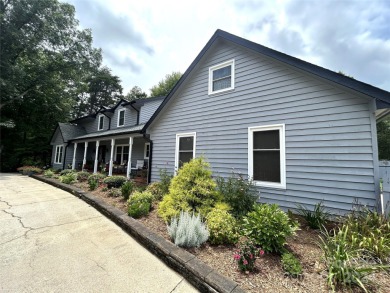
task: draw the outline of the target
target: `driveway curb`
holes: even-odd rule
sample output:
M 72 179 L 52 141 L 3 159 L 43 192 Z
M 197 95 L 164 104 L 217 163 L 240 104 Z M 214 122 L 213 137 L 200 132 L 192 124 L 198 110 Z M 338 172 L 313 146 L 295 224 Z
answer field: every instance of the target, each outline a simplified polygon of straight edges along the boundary
M 168 241 L 159 235 L 151 231 L 141 223 L 120 210 L 107 204 L 99 198 L 76 187 L 62 183 L 57 180 L 43 177 L 38 175 L 32 175 L 31 177 L 38 180 L 56 187 L 68 192 L 80 198 L 95 208 L 118 225 L 133 237 L 151 252 L 157 256 L 169 266 L 184 277 L 194 286 L 202 292 L 240 293 L 246 292 L 239 287 L 237 283 L 220 274 L 197 258 L 192 254 Z

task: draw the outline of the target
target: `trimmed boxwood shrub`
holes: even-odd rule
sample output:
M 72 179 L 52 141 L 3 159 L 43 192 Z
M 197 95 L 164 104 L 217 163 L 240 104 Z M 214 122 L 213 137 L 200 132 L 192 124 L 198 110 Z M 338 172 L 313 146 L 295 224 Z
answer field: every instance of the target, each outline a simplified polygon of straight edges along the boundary
M 218 208 L 213 208 L 208 214 L 206 218 L 207 222 L 207 226 L 210 234 L 209 240 L 211 244 L 233 244 L 238 242 L 239 236 L 238 230 L 237 223 L 236 219 L 226 210 Z
M 128 180 L 125 177 L 121 176 L 109 176 L 111 177 L 106 177 L 103 181 L 104 184 L 107 184 L 107 187 L 110 188 L 119 188 Z
M 88 179 L 88 183 L 91 184 L 92 181 L 94 181 L 98 183 L 98 184 L 105 178 L 107 177 L 105 175 L 100 173 L 96 173 L 96 174 L 89 175 Z
M 87 181 L 90 175 L 90 173 L 85 171 L 80 171 L 82 172 L 77 172 L 77 180 L 81 182 L 86 181 Z

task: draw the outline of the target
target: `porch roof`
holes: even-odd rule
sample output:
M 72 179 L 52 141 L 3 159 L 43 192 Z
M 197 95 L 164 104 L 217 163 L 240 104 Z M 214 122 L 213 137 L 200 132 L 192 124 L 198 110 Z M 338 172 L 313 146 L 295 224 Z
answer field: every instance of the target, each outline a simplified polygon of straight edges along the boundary
M 140 133 L 143 128 L 145 124 L 140 124 L 134 126 L 128 127 L 124 127 L 122 128 L 103 131 L 96 132 L 78 136 L 74 137 L 71 139 L 72 141 L 79 140 L 104 137 L 118 135 L 136 133 Z

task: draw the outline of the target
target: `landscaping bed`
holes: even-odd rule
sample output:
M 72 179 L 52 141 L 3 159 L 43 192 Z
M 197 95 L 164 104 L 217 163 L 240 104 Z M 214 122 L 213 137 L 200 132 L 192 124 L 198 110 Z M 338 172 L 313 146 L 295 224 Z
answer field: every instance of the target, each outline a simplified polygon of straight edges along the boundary
M 321 232 L 311 228 L 307 224 L 307 218 L 289 214 L 291 221 L 298 221 L 300 228 L 291 236 L 287 237 L 287 244 L 283 249 L 290 253 L 298 259 L 303 271 L 294 277 L 288 275 L 283 267 L 281 259 L 284 254 L 268 252 L 258 255 L 253 271 L 238 271 L 237 261 L 233 257 L 239 249 L 239 244 L 224 245 L 211 245 L 210 240 L 197 248 L 186 248 L 186 250 L 223 275 L 238 283 L 240 287 L 249 292 L 326 292 L 331 291 L 327 284 L 328 270 L 324 260 L 324 252 L 319 246 Z M 72 184 L 100 198 L 110 205 L 128 213 L 128 202 L 121 196 L 120 189 L 108 189 L 106 184 L 97 185 L 94 190 L 90 190 L 90 184 L 83 182 L 73 182 Z M 171 241 L 166 224 L 157 211 L 162 201 L 162 197 L 152 203 L 151 210 L 137 220 L 143 224 L 152 231 Z M 389 270 L 383 270 L 368 277 L 371 282 L 365 285 L 367 290 L 371 292 L 390 292 L 390 279 Z M 335 291 L 340 292 L 365 292 L 356 286 L 336 286 Z M 130 199 L 138 197 L 146 187 L 134 185 Z M 326 227 L 328 231 L 338 225 L 329 221 Z M 167 209 L 168 213 L 173 211 Z

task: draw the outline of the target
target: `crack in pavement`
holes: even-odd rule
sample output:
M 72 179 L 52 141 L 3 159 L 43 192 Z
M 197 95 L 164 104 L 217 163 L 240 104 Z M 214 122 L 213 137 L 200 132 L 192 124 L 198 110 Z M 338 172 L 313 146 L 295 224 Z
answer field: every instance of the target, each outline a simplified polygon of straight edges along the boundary
M 183 282 L 184 278 L 182 278 L 178 284 L 174 287 L 172 291 L 169 292 L 172 293 L 173 293 L 182 282 Z
M 103 270 L 106 274 L 108 274 L 107 270 L 101 265 L 96 261 L 94 259 L 86 257 L 88 258 L 86 259 L 88 259 L 95 263 L 97 267 L 98 267 Z
M 32 202 L 20 204 L 18 204 L 11 206 L 7 203 L 5 204 L 7 204 L 11 207 L 23 206 L 33 204 L 48 202 L 52 201 L 56 201 L 66 199 L 76 199 L 73 197 L 63 197 L 65 198 L 52 199 L 48 200 L 44 200 L 36 202 Z M 0 201 L 2 201 L 1 198 Z

